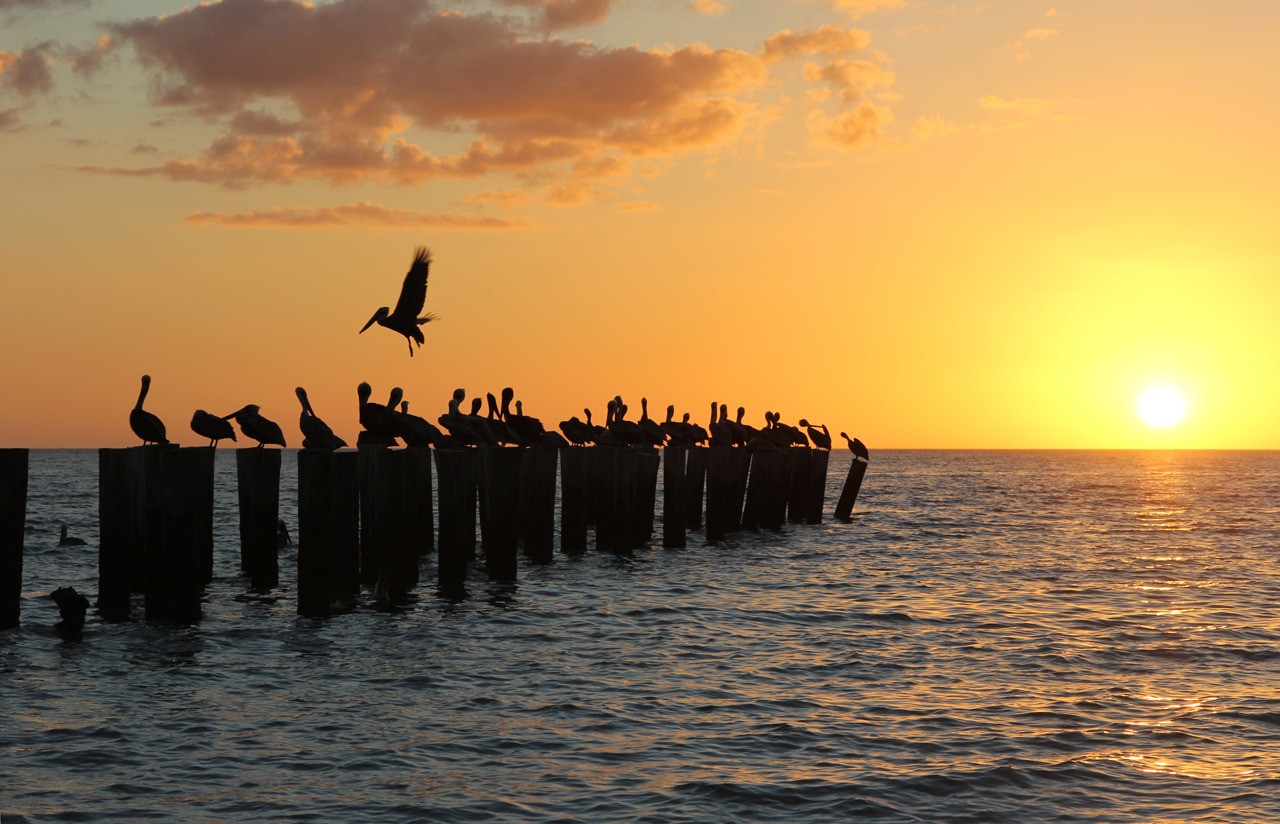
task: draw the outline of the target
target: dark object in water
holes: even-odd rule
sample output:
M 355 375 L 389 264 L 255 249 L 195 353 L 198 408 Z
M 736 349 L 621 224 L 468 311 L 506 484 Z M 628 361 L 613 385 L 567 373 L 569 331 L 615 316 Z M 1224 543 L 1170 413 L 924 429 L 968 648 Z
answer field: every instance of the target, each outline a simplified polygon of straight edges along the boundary
M 286 523 L 282 520 L 278 520 L 277 527 L 277 546 L 280 548 L 288 547 L 293 545 L 293 541 Z
M 84 595 L 80 594 L 72 587 L 62 587 L 53 591 L 50 596 L 58 606 L 62 620 L 55 625 L 55 629 L 64 640 L 72 641 L 80 639 L 85 621 L 85 617 L 90 603 Z
M 57 546 L 82 546 L 86 545 L 86 541 L 80 538 L 68 535 L 68 527 L 65 523 L 61 525 L 60 538 Z

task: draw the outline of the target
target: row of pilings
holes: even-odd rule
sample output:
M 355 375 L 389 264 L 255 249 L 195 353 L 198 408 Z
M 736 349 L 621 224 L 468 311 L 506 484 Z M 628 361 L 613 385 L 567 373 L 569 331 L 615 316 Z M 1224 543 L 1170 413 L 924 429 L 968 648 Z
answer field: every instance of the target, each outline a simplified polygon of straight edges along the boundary
M 520 553 L 532 564 L 552 561 L 557 533 L 562 554 L 586 553 L 593 538 L 595 550 L 625 555 L 653 543 L 657 509 L 658 474 L 662 472 L 661 546 L 683 549 L 690 531 L 702 531 L 709 544 L 740 530 L 781 529 L 786 522 L 816 524 L 822 522 L 829 452 L 802 447 L 758 452 L 729 446 L 649 448 L 596 445 L 431 449 L 364 446 L 354 451 L 302 450 L 296 453 L 298 508 L 297 611 L 304 616 L 324 616 L 355 605 L 367 588 L 381 605 L 401 604 L 419 585 L 420 558 L 437 553 L 437 592 L 447 597 L 463 597 L 470 568 L 481 559 L 489 581 L 514 582 Z M 134 594 L 143 594 L 145 620 L 185 624 L 200 621 L 204 590 L 213 579 L 214 447 L 148 446 L 99 450 L 99 612 L 106 621 L 132 618 Z M 283 452 L 258 448 L 236 449 L 241 569 L 253 591 L 268 592 L 279 584 L 279 494 Z M 28 457 L 27 449 L 0 449 L 0 628 L 18 625 Z M 848 520 L 868 464 L 855 458 L 834 513 Z M 557 476 L 560 506 L 557 531 Z

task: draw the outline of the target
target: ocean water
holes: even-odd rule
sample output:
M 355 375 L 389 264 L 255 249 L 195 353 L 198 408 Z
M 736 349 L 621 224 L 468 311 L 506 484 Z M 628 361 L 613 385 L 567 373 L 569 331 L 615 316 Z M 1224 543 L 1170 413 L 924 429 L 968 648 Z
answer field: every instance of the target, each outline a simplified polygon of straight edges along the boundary
M 0 633 L 0 821 L 534 821 L 1235 822 L 1280 820 L 1280 453 L 875 451 L 853 521 L 740 534 L 712 547 L 694 533 L 686 550 L 644 549 L 628 559 L 594 553 L 521 568 L 517 586 L 490 587 L 477 567 L 466 600 L 443 601 L 425 585 L 411 609 L 398 615 L 365 610 L 320 621 L 295 615 L 293 551 L 282 551 L 282 585 L 268 597 L 251 595 L 239 573 L 232 452 L 220 451 L 215 505 L 217 569 L 199 626 L 104 624 L 91 615 L 83 641 L 64 642 L 52 631 L 58 612 L 46 594 L 63 584 L 96 594 L 97 467 L 94 451 L 32 451 L 22 628 Z M 281 516 L 295 525 L 293 455 L 286 455 Z M 848 466 L 847 451 L 832 456 L 828 512 Z M 57 548 L 61 521 L 89 546 Z M 427 557 L 422 580 L 434 581 L 434 561 Z

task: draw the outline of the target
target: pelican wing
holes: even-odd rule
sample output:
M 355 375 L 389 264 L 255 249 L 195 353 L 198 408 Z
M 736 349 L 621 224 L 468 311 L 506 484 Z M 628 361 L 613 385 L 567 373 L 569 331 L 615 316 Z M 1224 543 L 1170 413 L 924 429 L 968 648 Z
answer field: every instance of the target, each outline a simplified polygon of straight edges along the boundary
M 397 317 L 410 318 L 416 320 L 425 303 L 428 276 L 431 259 L 430 251 L 424 247 L 419 247 L 412 265 L 405 277 L 399 298 L 392 314 Z

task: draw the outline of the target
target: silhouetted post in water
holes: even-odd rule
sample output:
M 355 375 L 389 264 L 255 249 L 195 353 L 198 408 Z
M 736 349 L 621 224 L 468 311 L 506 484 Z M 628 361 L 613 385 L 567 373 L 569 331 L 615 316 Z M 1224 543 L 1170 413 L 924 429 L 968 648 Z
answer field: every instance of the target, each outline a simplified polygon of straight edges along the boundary
M 655 517 L 656 501 L 656 488 L 660 462 L 659 453 L 655 447 L 635 447 L 636 458 L 633 506 L 633 529 L 632 548 L 643 548 L 651 542 Z
M 786 520 L 791 523 L 804 523 L 811 505 L 810 482 L 810 463 L 811 449 L 806 446 L 794 446 L 786 450 L 788 461 L 787 473 L 788 477 L 786 508 Z
M 743 529 L 752 530 L 759 530 L 761 523 L 764 504 L 763 500 L 766 493 L 766 455 L 771 456 L 775 453 L 751 453 L 746 494 L 740 523 Z
M 593 526 L 598 525 L 602 506 L 602 487 L 606 461 L 611 460 L 608 446 L 594 445 L 590 447 L 584 447 L 584 491 L 583 506 L 585 524 Z
M 336 536 L 331 528 L 332 501 L 335 484 L 335 453 L 329 449 L 302 449 L 297 454 L 298 526 L 297 567 L 297 611 L 300 615 L 312 617 L 326 617 L 330 616 L 331 590 L 330 576 L 333 569 L 333 541 Z
M 400 457 L 404 464 L 402 514 L 404 520 L 402 534 L 404 545 L 403 557 L 406 578 L 411 588 L 419 584 L 419 558 L 434 551 L 433 485 L 431 467 L 431 449 L 422 447 L 404 449 Z
M 687 501 L 686 487 L 688 448 L 683 446 L 666 446 L 663 451 L 663 547 L 668 548 L 686 548 L 686 518 L 685 513 Z
M 628 554 L 634 549 L 636 484 L 638 468 L 638 453 L 632 446 L 613 449 L 612 464 L 607 461 L 601 466 L 607 478 L 601 488 L 602 496 L 609 495 L 608 500 L 602 499 L 601 523 L 597 528 L 597 534 L 607 519 L 609 526 L 607 532 L 607 547 L 610 552 Z M 612 481 L 607 479 L 612 474 Z
M 752 460 L 767 455 L 764 465 L 764 492 L 761 509 L 761 527 L 772 530 L 781 530 L 786 519 L 788 496 L 788 486 L 791 468 L 790 448 L 771 453 L 757 453 Z
M 703 525 L 703 514 L 704 485 L 707 462 L 707 447 L 695 446 L 688 450 L 685 486 L 686 495 L 685 518 L 687 530 L 692 531 L 701 530 Z
M 520 471 L 523 449 L 484 445 L 480 449 L 482 463 L 481 482 L 483 489 L 481 500 L 482 541 L 488 575 L 492 581 L 514 581 L 517 577 L 517 550 L 520 532 L 519 519 Z
M 850 468 L 840 497 L 834 513 L 835 518 L 841 520 L 849 520 L 869 463 L 855 456 L 851 460 Z
M 139 517 L 137 529 L 143 549 L 142 570 L 145 621 L 162 621 L 167 619 L 167 605 L 165 601 L 164 536 L 164 520 L 165 512 L 163 446 L 142 446 L 131 449 L 137 475 L 137 488 L 136 511 Z
M 159 456 L 160 476 L 151 477 L 151 455 L 147 456 L 147 495 L 149 508 L 155 485 L 159 484 L 162 512 L 160 524 L 161 539 L 158 544 L 148 539 L 148 552 L 160 551 L 159 562 L 148 556 L 149 569 L 159 568 L 160 590 L 147 589 L 147 618 L 182 624 L 197 623 L 202 617 L 201 594 L 205 584 L 206 566 L 204 554 L 206 543 L 201 531 L 205 523 L 205 504 L 203 493 L 213 489 L 204 482 L 211 447 L 153 449 Z M 151 603 L 158 594 L 161 603 L 160 614 L 153 616 Z M 147 530 L 153 530 L 156 522 L 150 522 Z M 149 571 L 149 582 L 155 580 Z
M 365 586 L 372 587 L 377 583 L 378 565 L 374 536 L 373 490 L 376 485 L 375 467 L 378 455 L 387 450 L 387 445 L 380 443 L 358 445 L 359 523 L 359 549 L 360 567 L 359 582 Z
M 736 450 L 728 446 L 718 445 L 707 448 L 706 486 L 706 508 L 705 537 L 708 542 L 718 542 L 723 540 L 729 530 L 732 504 L 736 474 Z
M 249 576 L 252 588 L 256 590 L 268 590 L 278 585 L 277 526 L 279 519 L 279 484 L 281 465 L 281 454 L 279 450 L 249 447 L 236 450 L 242 568 Z
M 556 472 L 558 449 L 554 447 L 536 445 L 521 449 L 522 457 L 519 499 L 519 526 L 526 556 L 535 562 L 546 563 L 553 560 L 554 542 Z
M 360 595 L 359 481 L 359 455 L 355 452 L 334 452 L 328 517 L 331 536 L 330 599 L 337 602 L 354 603 Z
M 474 555 L 476 514 L 474 461 L 472 457 L 476 449 L 434 449 L 439 503 L 438 570 L 438 590 L 448 597 L 459 596 L 464 593 L 469 560 Z
M 589 448 L 588 467 L 597 471 L 595 477 L 588 476 L 588 495 L 594 489 L 596 505 L 595 520 L 595 544 L 597 551 L 610 552 L 621 552 L 623 543 L 620 536 L 621 526 L 622 499 L 625 494 L 622 480 L 624 473 L 621 469 L 624 454 L 629 450 L 620 447 L 608 445 L 596 445 Z
M 410 587 L 407 571 L 405 543 L 403 535 L 405 520 L 403 511 L 406 452 L 383 449 L 370 449 L 363 453 L 366 470 L 364 497 L 368 502 L 369 526 L 365 557 L 370 558 L 374 567 L 375 592 L 378 600 L 393 603 L 404 602 Z
M 806 517 L 806 524 L 820 524 L 822 520 L 830 452 L 826 450 L 812 450 L 810 457 L 809 502 Z
M 560 496 L 561 500 L 561 552 L 568 554 L 580 554 L 585 552 L 587 543 L 585 502 L 586 490 L 586 460 L 591 448 L 579 446 L 572 446 L 561 450 Z
M 193 456 L 189 459 L 195 463 L 191 470 L 193 483 L 195 484 L 194 495 L 197 508 L 197 525 L 198 555 L 203 586 L 207 586 L 213 579 L 213 564 L 214 560 L 213 537 L 214 514 L 213 508 L 215 460 L 216 452 L 213 446 L 185 448 Z
M 736 448 L 731 453 L 733 469 L 731 494 L 728 512 L 727 531 L 732 532 L 740 530 L 750 463 L 750 451 L 744 448 Z
M 127 619 L 131 611 L 131 573 L 130 564 L 135 536 L 133 529 L 133 513 L 135 497 L 134 466 L 131 449 L 99 449 L 99 560 L 98 611 L 105 620 L 116 621 Z
M 0 449 L 0 629 L 17 627 L 20 621 L 26 508 L 29 456 L 28 449 Z

